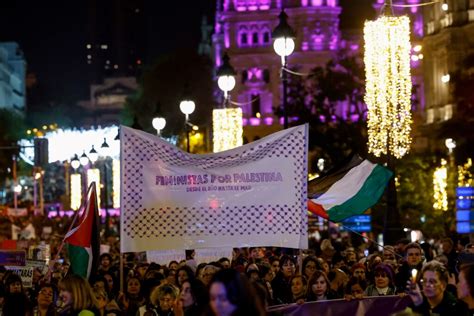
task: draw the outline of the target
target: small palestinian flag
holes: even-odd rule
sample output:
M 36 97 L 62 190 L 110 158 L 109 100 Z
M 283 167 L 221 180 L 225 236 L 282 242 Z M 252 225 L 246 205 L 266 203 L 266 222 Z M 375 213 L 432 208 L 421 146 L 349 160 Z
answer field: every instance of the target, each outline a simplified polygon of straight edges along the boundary
M 363 159 L 358 156 L 354 156 L 350 161 L 341 167 L 309 182 L 308 187 L 308 210 L 314 214 L 334 222 L 340 222 L 349 217 L 361 214 L 371 207 L 376 204 L 382 195 L 388 182 L 393 174 L 390 170 L 382 166 Z
M 78 275 L 87 279 L 94 274 L 97 268 L 100 251 L 100 243 L 99 234 L 100 224 L 99 211 L 97 203 L 97 196 L 95 182 L 94 182 L 89 186 L 87 195 L 88 197 L 85 207 L 83 210 L 82 214 L 78 214 L 79 218 L 79 224 L 68 232 L 64 238 L 64 242 L 67 243 L 67 247 L 70 261 L 70 271 L 74 274 Z

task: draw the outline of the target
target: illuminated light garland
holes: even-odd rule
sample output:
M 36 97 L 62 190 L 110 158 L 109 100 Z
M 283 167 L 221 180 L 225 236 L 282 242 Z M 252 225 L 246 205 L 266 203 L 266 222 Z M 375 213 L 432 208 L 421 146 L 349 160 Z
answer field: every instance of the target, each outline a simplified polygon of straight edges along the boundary
M 376 156 L 387 155 L 387 151 L 397 158 L 401 158 L 409 151 L 411 140 L 410 134 L 412 121 L 411 108 L 411 95 L 412 85 L 410 71 L 410 22 L 408 17 L 382 16 L 374 21 L 366 21 L 364 28 L 365 52 L 364 59 L 366 74 L 366 93 L 364 99 L 368 109 L 367 117 L 368 133 L 368 150 Z
M 80 209 L 82 196 L 81 175 L 79 174 L 71 174 L 70 179 L 70 203 L 71 209 L 76 210 Z
M 462 166 L 458 166 L 458 186 L 461 187 L 470 187 L 474 186 L 474 179 L 473 175 L 470 171 L 470 170 L 472 166 L 472 159 L 468 158 L 467 162 L 463 165 Z
M 92 168 L 87 170 L 87 181 L 88 187 L 90 186 L 92 182 L 95 182 L 96 184 L 97 191 L 100 193 L 101 182 L 100 181 L 100 172 L 98 168 Z M 97 201 L 99 208 L 99 216 L 100 214 L 100 208 L 101 204 L 100 195 L 101 194 L 97 194 Z
M 213 109 L 213 152 L 218 152 L 234 148 L 242 145 L 243 141 L 242 112 L 241 108 L 226 108 L 222 109 Z
M 113 208 L 117 208 L 116 209 L 120 207 L 120 161 L 116 159 L 113 159 L 112 166 L 112 198 Z
M 435 169 L 433 176 L 433 189 L 434 193 L 433 194 L 434 202 L 433 207 L 437 210 L 447 211 L 448 209 L 447 181 L 447 163 L 445 159 L 441 159 L 441 166 Z

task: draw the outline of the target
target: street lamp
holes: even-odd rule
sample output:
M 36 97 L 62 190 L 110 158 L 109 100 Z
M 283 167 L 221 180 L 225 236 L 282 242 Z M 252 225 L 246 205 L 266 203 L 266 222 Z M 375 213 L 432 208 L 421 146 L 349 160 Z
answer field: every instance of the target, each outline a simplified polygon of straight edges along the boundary
M 284 126 L 285 130 L 288 126 L 287 98 L 287 75 L 286 71 L 287 63 L 287 58 L 293 51 L 295 47 L 295 33 L 288 23 L 287 20 L 288 17 L 283 9 L 279 15 L 279 23 L 272 33 L 272 36 L 274 40 L 273 46 L 276 53 L 281 57 L 282 65 L 281 70 L 281 74 L 283 89 L 282 98 L 283 104 Z
M 187 152 L 190 152 L 190 147 L 189 126 L 189 115 L 193 113 L 195 109 L 195 105 L 194 101 L 190 100 L 189 98 L 185 98 L 184 100 L 180 102 L 180 109 L 183 114 L 185 114 L 185 128 L 187 140 Z
M 84 166 L 85 166 L 89 163 L 89 159 L 85 153 L 85 149 L 79 159 L 81 165 Z
M 77 154 L 75 154 L 73 158 L 72 158 L 70 163 L 72 168 L 73 168 L 75 172 L 79 167 L 81 164 Z
M 225 106 L 228 99 L 228 94 L 235 86 L 236 82 L 235 77 L 236 73 L 234 69 L 230 64 L 230 59 L 227 53 L 225 53 L 222 59 L 223 61 L 222 65 L 217 69 L 218 84 L 219 88 L 224 92 Z
M 94 145 L 92 145 L 92 149 L 89 152 L 89 158 L 92 164 L 93 164 L 98 160 L 98 156 L 99 156 L 97 151 L 95 150 Z
M 229 93 L 235 86 L 236 82 L 235 77 L 236 73 L 234 69 L 231 65 L 229 56 L 225 53 L 222 59 L 224 61 L 217 71 L 218 81 L 218 86 L 224 93 L 224 103 L 223 108 L 218 108 L 213 110 L 213 151 L 218 152 L 234 148 L 242 145 L 243 140 L 242 139 L 243 130 L 242 125 L 242 111 L 240 107 L 227 106 L 230 104 L 230 98 Z
M 166 125 L 166 119 L 162 117 L 155 117 L 152 121 L 152 125 L 157 131 L 157 135 L 160 136 L 161 134 L 161 130 L 163 130 Z
M 101 154 L 104 158 L 103 172 L 104 174 L 104 207 L 106 216 L 105 225 L 106 225 L 105 230 L 105 236 L 109 236 L 110 214 L 109 215 L 108 204 L 108 187 L 107 166 L 107 159 L 109 158 L 110 154 L 110 147 L 107 142 L 105 137 L 103 142 L 100 149 L 101 153 Z

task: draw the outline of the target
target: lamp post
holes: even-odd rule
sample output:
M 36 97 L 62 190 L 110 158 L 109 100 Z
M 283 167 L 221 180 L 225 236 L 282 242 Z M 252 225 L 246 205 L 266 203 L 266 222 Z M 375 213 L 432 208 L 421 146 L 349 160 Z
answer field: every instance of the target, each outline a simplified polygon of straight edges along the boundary
M 180 109 L 183 114 L 185 114 L 185 129 L 187 141 L 187 152 L 190 152 L 190 144 L 189 127 L 190 123 L 189 122 L 189 115 L 193 113 L 195 109 L 195 105 L 194 101 L 190 100 L 189 98 L 185 97 L 183 101 L 180 102 Z
M 109 237 L 110 228 L 109 230 L 110 222 L 110 216 L 108 208 L 108 187 L 107 166 L 107 161 L 110 156 L 110 147 L 106 141 L 105 137 L 103 142 L 100 148 L 101 154 L 104 158 L 104 165 L 103 169 L 104 177 L 104 207 L 106 216 L 105 225 L 105 236 Z
M 236 73 L 234 69 L 230 63 L 230 59 L 227 53 L 225 53 L 222 59 L 223 61 L 222 65 L 218 68 L 217 72 L 218 82 L 218 86 L 224 93 L 224 106 L 228 105 L 229 92 L 234 89 L 236 82 L 235 77 Z
M 157 136 L 161 136 L 161 130 L 163 130 L 166 125 L 166 119 L 162 117 L 155 117 L 152 121 L 152 125 L 157 131 Z
M 222 58 L 223 62 L 221 66 L 217 69 L 218 85 L 224 94 L 223 108 L 218 108 L 213 110 L 213 152 L 218 152 L 234 148 L 242 145 L 243 142 L 242 137 L 243 132 L 242 123 L 242 109 L 239 107 L 230 106 L 230 97 L 229 92 L 234 89 L 236 82 L 235 77 L 236 73 L 234 69 L 231 65 L 229 56 L 225 53 Z
M 272 36 L 274 40 L 273 46 L 275 51 L 281 58 L 282 65 L 281 70 L 281 77 L 283 89 L 282 94 L 283 111 L 284 119 L 284 129 L 288 128 L 288 122 L 287 99 L 287 74 L 286 70 L 287 64 L 287 57 L 294 51 L 295 45 L 294 38 L 295 40 L 295 33 L 288 23 L 287 20 L 288 17 L 283 9 L 279 15 L 279 23 L 272 33 Z

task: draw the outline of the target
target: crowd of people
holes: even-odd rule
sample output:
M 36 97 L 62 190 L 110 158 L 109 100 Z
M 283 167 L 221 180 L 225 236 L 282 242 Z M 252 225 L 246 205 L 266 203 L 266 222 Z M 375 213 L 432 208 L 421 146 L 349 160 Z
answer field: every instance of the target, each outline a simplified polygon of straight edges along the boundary
M 236 315 L 262 315 L 275 314 L 271 309 L 284 304 L 301 304 L 338 299 L 353 300 L 376 296 L 397 295 L 411 299 L 410 307 L 413 312 L 422 315 L 472 315 L 474 311 L 474 254 L 474 245 L 455 243 L 448 237 L 434 244 L 410 242 L 402 239 L 394 246 L 387 245 L 383 248 L 364 243 L 355 247 L 348 238 L 341 240 L 328 238 L 312 244 L 310 250 L 296 253 L 290 249 L 274 248 L 234 248 L 232 258 L 224 257 L 212 262 L 196 264 L 192 251 L 187 251 L 186 259 L 180 262 L 174 261 L 164 264 L 148 263 L 142 254 L 124 254 L 123 272 L 119 267 L 119 255 L 113 243 L 109 251 L 100 256 L 98 269 L 88 280 L 70 273 L 68 259 L 55 262 L 50 273 L 43 275 L 40 270 L 35 270 L 32 287 L 25 289 L 19 276 L 1 267 L 0 305 L 4 316 L 15 315 L 141 315 L 213 315 L 217 316 Z M 120 283 L 120 271 L 124 277 L 122 287 Z

